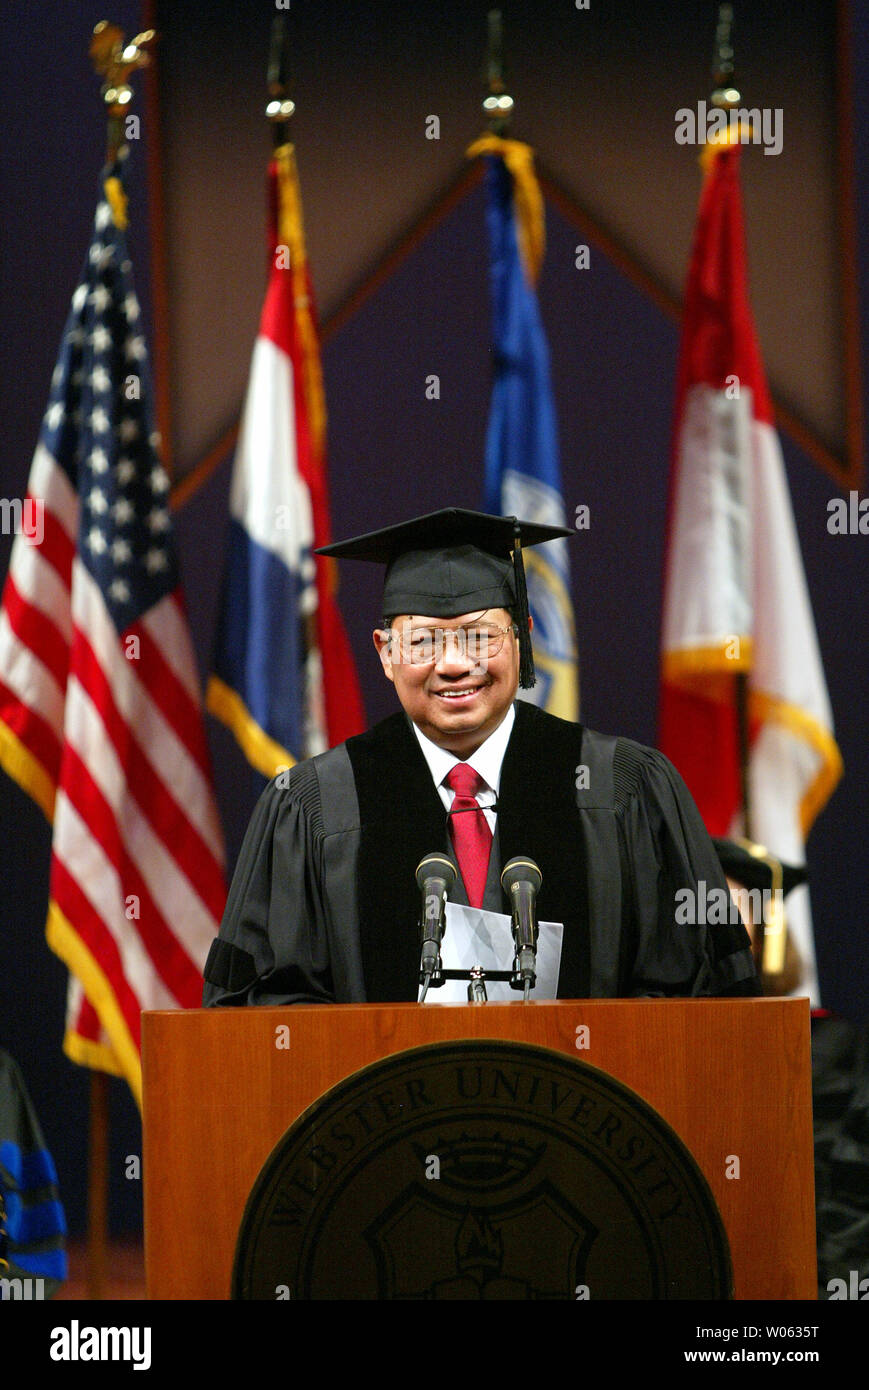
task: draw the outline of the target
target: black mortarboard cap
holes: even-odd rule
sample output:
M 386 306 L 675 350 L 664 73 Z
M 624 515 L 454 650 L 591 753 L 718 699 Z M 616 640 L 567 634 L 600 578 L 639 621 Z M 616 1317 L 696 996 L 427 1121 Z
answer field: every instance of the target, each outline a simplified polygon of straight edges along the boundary
M 384 616 L 414 613 L 446 618 L 501 607 L 513 609 L 519 630 L 520 684 L 527 689 L 535 682 L 528 623 L 528 607 L 521 548 L 573 534 L 567 529 L 457 508 L 448 508 L 317 550 L 318 554 L 380 563 L 387 566 L 382 605 Z
M 713 843 L 725 874 L 748 889 L 772 890 L 772 872 L 770 860 L 781 863 L 782 876 L 782 892 L 785 897 L 796 887 L 808 879 L 807 868 L 782 863 L 761 846 L 749 847 L 749 842 L 717 838 L 713 838 Z

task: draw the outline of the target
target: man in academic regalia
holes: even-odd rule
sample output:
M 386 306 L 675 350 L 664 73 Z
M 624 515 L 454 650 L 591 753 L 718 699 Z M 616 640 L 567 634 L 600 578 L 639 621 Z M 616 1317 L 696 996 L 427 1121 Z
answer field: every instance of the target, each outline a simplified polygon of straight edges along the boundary
M 759 994 L 748 938 L 741 922 L 687 925 L 676 909 L 686 890 L 727 888 L 716 854 L 685 784 L 664 755 L 626 739 L 607 737 L 547 714 L 515 696 L 534 682 L 522 548 L 568 534 L 564 529 L 449 509 L 324 549 L 321 553 L 385 564 L 384 626 L 373 634 L 385 675 L 394 685 L 403 710 L 358 736 L 278 776 L 265 791 L 247 829 L 222 924 L 205 966 L 204 1005 L 416 1000 L 420 965 L 418 864 L 430 852 L 448 853 L 459 868 L 451 901 L 504 913 L 500 868 L 516 855 L 533 860 L 543 873 L 537 903 L 539 921 L 563 924 L 557 998 Z

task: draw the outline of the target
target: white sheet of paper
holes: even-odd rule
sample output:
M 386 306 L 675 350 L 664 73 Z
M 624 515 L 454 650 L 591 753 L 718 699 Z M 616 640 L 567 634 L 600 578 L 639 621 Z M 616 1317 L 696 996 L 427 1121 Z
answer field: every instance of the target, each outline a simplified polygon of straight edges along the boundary
M 468 970 L 479 964 L 485 970 L 512 970 L 515 955 L 510 916 L 448 902 L 446 906 L 446 925 L 441 950 L 442 968 Z M 538 939 L 536 968 L 537 980 L 530 997 L 539 1000 L 556 998 L 563 934 L 563 923 L 540 922 Z M 439 987 L 429 987 L 425 1002 L 447 1004 L 468 1003 L 468 980 L 447 980 Z M 511 989 L 509 982 L 486 979 L 486 989 L 489 1002 L 516 1002 L 522 999 L 521 992 Z

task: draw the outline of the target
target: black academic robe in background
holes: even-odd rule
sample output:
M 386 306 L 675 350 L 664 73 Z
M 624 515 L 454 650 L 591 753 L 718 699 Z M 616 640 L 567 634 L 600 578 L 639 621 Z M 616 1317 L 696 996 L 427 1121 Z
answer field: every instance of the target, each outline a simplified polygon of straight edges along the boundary
M 446 814 L 410 722 L 401 712 L 336 748 L 299 765 L 265 789 L 246 832 L 220 930 L 205 967 L 204 1005 L 416 1000 L 419 958 L 417 866 L 425 854 L 449 849 Z M 760 994 L 743 924 L 677 924 L 678 890 L 727 889 L 716 854 L 693 800 L 676 770 L 662 754 L 626 739 L 606 737 L 520 702 L 502 766 L 493 870 L 518 854 L 535 860 L 542 872 L 537 917 L 565 924 L 558 998 Z

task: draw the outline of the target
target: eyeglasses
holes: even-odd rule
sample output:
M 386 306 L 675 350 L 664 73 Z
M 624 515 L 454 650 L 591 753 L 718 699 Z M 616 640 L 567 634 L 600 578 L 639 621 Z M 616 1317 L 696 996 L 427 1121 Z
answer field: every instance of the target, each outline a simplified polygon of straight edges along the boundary
M 441 660 L 449 640 L 453 641 L 458 658 L 466 657 L 476 664 L 481 665 L 498 654 L 508 633 L 518 634 L 518 627 L 514 622 L 504 627 L 489 623 L 474 623 L 468 626 L 456 628 L 430 627 L 411 627 L 400 633 L 391 632 L 391 640 L 396 644 L 402 662 L 411 665 L 427 665 Z

